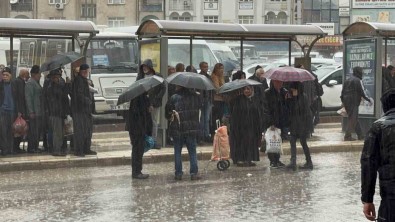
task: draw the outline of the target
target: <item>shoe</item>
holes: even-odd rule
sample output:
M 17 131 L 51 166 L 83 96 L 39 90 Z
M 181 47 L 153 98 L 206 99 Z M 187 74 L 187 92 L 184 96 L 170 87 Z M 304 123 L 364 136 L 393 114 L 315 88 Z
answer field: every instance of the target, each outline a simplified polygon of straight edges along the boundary
M 64 153 L 53 153 L 52 156 L 66 156 L 66 154 Z
M 297 165 L 294 163 L 292 163 L 286 166 L 287 169 L 292 169 L 290 170 L 296 171 L 297 169 Z
M 358 140 L 364 140 L 365 139 L 364 136 L 358 136 Z
M 257 166 L 256 165 L 256 163 L 254 162 L 248 162 L 248 166 L 253 167 Z
M 344 137 L 344 141 L 354 141 L 357 140 L 351 137 Z
M 196 174 L 192 174 L 194 175 L 191 175 L 191 180 L 198 180 L 202 179 L 200 175 Z
M 175 175 L 174 179 L 178 181 L 181 181 L 182 179 L 182 175 Z
M 73 155 L 80 157 L 85 157 L 85 154 L 81 153 L 76 153 Z
M 149 174 L 145 174 L 139 173 L 141 174 L 133 175 L 132 174 L 132 178 L 137 179 L 145 179 L 149 178 Z
M 274 169 L 278 168 L 278 165 L 276 163 L 272 162 L 270 164 L 270 168 L 274 168 Z
M 97 152 L 91 150 L 89 150 L 83 153 L 86 155 L 97 155 Z
M 285 167 L 286 165 L 280 161 L 278 161 L 277 164 L 278 167 L 281 168 Z
M 19 148 L 15 150 L 15 153 L 19 153 L 18 154 L 22 153 L 26 153 L 26 151 Z
M 244 167 L 248 166 L 248 163 L 247 162 L 239 161 L 236 163 L 237 167 Z
M 311 162 L 309 163 L 306 162 L 304 165 L 299 167 L 301 169 L 306 169 L 313 170 L 313 164 Z

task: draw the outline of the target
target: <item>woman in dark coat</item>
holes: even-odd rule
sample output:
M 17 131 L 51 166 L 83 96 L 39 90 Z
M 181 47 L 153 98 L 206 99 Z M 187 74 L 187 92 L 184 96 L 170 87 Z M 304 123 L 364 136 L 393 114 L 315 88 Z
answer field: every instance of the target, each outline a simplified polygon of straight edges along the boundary
M 309 148 L 307 144 L 306 139 L 312 132 L 312 115 L 310 107 L 308 101 L 307 97 L 304 93 L 302 84 L 298 82 L 294 82 L 290 84 L 291 98 L 288 99 L 290 114 L 290 133 L 291 159 L 291 163 L 286 167 L 296 170 L 296 141 L 299 137 L 301 144 L 303 148 L 306 159 L 306 164 L 301 168 L 313 169 L 313 165 L 311 159 Z
M 259 161 L 259 143 L 261 138 L 262 128 L 261 120 L 262 120 L 258 105 L 259 104 L 253 94 L 253 87 L 247 86 L 243 88 L 242 94 L 235 98 L 232 102 L 233 106 L 232 107 L 230 120 L 231 128 L 231 157 L 234 163 L 237 163 L 238 166 L 253 166 L 257 165 L 253 161 Z
M 139 179 L 146 179 L 150 176 L 147 174 L 142 174 L 142 160 L 144 152 L 145 135 L 152 136 L 153 123 L 152 120 L 151 113 L 149 109 L 150 103 L 147 93 L 145 93 L 131 100 L 130 104 L 129 113 L 129 134 L 132 145 L 132 178 Z

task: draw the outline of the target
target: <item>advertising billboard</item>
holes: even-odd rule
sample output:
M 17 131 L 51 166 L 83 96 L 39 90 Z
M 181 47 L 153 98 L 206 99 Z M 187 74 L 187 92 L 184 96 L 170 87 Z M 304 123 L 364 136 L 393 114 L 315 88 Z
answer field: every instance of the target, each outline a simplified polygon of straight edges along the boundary
M 352 7 L 355 8 L 395 8 L 395 1 L 391 0 L 379 0 L 381 1 L 375 0 L 352 0 Z
M 160 43 L 159 39 L 154 39 L 156 40 L 143 40 L 139 42 L 140 46 L 140 52 L 141 64 L 144 60 L 148 59 L 151 59 L 153 63 L 153 67 L 156 72 L 160 72 Z

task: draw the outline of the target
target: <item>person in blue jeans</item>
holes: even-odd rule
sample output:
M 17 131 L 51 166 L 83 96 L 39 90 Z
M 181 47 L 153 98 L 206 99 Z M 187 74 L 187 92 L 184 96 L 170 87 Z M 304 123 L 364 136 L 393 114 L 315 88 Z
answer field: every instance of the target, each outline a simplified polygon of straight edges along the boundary
M 187 147 L 190 161 L 190 170 L 191 180 L 196 180 L 201 179 L 198 173 L 198 165 L 196 151 L 196 138 L 199 133 L 199 110 L 201 102 L 199 97 L 195 91 L 182 87 L 177 85 L 175 94 L 171 96 L 165 107 L 165 113 L 166 117 L 169 121 L 169 128 L 168 126 L 169 133 L 173 138 L 174 142 L 175 170 L 175 180 L 182 180 L 183 171 L 182 168 L 182 158 L 181 153 L 184 143 Z

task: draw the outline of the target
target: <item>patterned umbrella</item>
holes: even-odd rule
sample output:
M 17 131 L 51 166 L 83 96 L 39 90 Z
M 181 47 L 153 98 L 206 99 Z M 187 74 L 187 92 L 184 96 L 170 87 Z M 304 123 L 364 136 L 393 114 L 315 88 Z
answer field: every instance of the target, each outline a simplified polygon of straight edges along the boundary
M 265 78 L 273 80 L 277 80 L 285 82 L 299 82 L 315 80 L 315 77 L 308 71 L 304 69 L 302 69 L 291 67 L 276 67 L 278 68 L 273 68 L 264 73 Z

